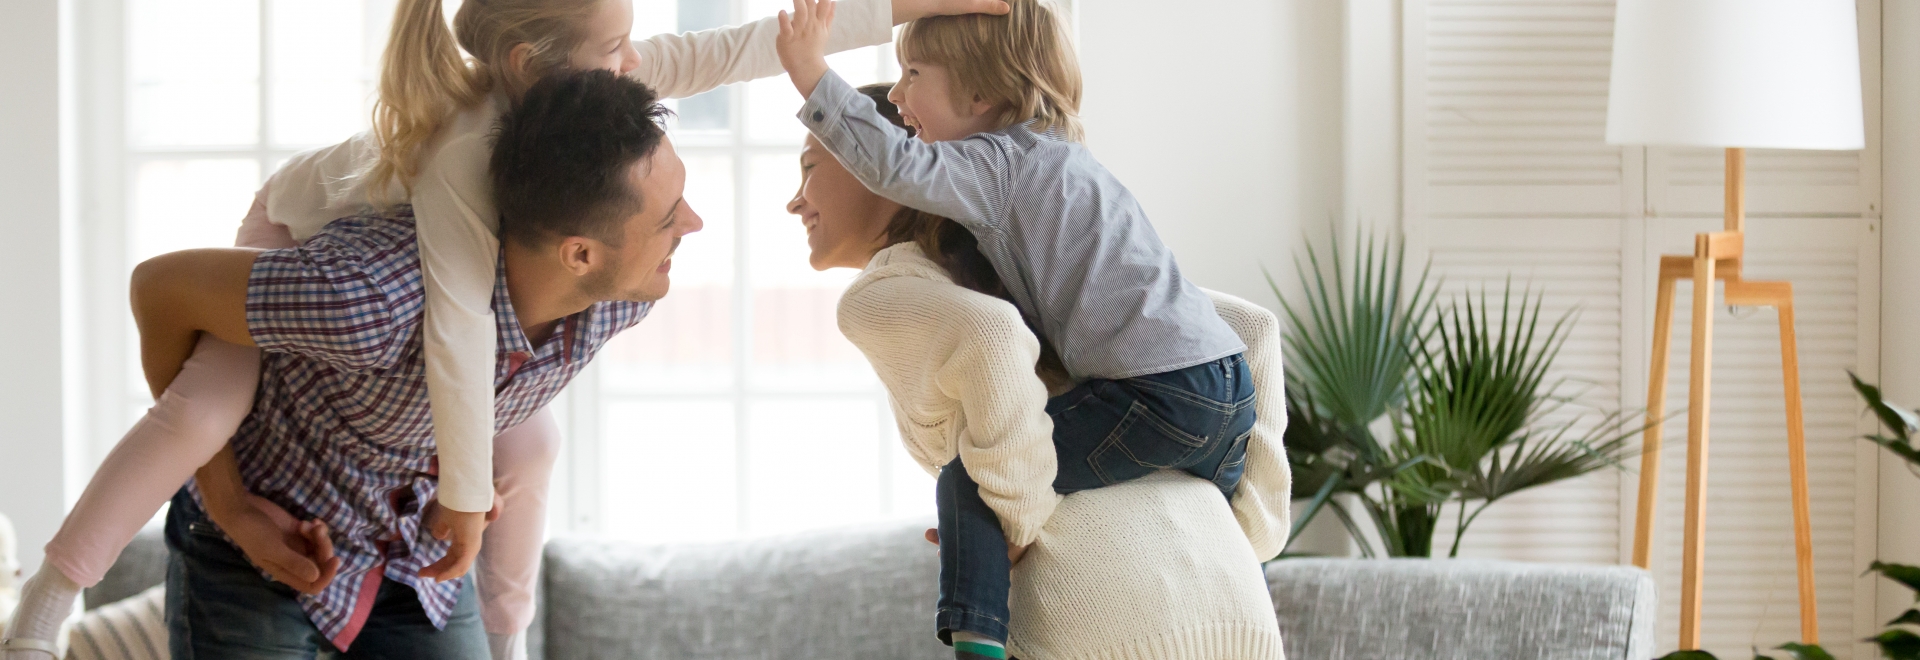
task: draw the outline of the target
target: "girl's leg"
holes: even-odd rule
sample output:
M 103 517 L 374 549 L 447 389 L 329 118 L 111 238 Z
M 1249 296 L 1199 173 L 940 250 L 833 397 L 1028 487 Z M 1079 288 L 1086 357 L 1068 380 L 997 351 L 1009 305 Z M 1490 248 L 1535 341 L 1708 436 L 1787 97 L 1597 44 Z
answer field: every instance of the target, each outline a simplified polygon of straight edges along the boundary
M 45 547 L 46 561 L 40 572 L 58 571 L 66 580 L 45 580 L 39 583 L 71 585 L 65 589 L 39 589 L 20 602 L 15 622 L 45 620 L 50 612 L 56 612 L 51 630 L 42 624 L 34 629 L 9 627 L 8 636 L 45 640 L 52 638 L 78 590 L 98 582 L 131 538 L 181 486 L 229 440 L 250 409 L 259 377 L 259 350 L 203 337 L 171 386 L 107 456 L 53 539 Z
M 514 657 L 513 646 L 521 650 L 518 657 L 524 657 L 524 633 L 532 621 L 535 589 L 543 545 L 549 482 L 561 443 L 561 432 L 550 410 L 544 407 L 527 420 L 497 435 L 494 441 L 495 490 L 500 499 L 500 515 L 486 530 L 475 572 L 481 599 L 481 616 L 490 638 L 506 655 L 496 652 L 495 658 Z

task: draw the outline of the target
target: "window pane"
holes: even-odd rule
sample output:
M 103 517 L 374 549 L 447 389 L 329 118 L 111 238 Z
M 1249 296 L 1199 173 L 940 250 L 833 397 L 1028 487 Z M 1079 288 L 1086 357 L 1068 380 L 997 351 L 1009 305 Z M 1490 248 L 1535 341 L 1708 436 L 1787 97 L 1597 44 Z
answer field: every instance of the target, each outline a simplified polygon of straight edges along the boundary
M 733 352 L 734 208 L 733 158 L 682 151 L 681 156 L 687 167 L 685 203 L 702 217 L 705 228 L 684 238 L 673 261 L 670 293 L 656 305 L 649 317 L 608 344 L 600 356 L 603 389 L 612 394 L 722 392 L 733 383 Z
M 182 249 L 233 246 L 238 225 L 250 206 L 260 178 L 257 162 L 251 159 L 149 160 L 135 170 L 131 218 L 130 265 L 155 255 Z
M 752 293 L 752 354 L 751 377 L 755 387 L 791 391 L 871 391 L 877 381 L 863 355 L 840 334 L 836 319 L 837 300 L 857 271 L 843 268 L 822 272 L 811 269 L 804 226 L 784 208 L 798 186 L 798 156 L 756 156 L 750 161 L 749 202 Z
M 239 146 L 254 144 L 258 136 L 259 18 L 257 0 L 128 0 L 129 145 L 134 147 Z
M 774 533 L 871 520 L 879 514 L 881 461 L 878 404 L 870 398 L 858 399 L 820 399 L 754 402 L 750 407 L 747 480 L 748 530 L 756 534 Z
M 918 516 L 931 516 L 936 512 L 935 478 L 918 466 L 900 443 L 897 427 L 883 428 L 884 443 L 888 445 L 891 471 L 890 498 L 887 514 L 895 517 Z
M 799 144 L 808 133 L 796 116 L 803 102 L 786 75 L 751 81 L 746 86 L 746 126 L 748 134 L 755 143 Z M 886 76 L 879 64 L 882 55 L 891 60 L 892 47 L 865 47 L 827 57 L 829 64 L 843 78 L 856 87 L 883 80 L 890 81 L 895 77 Z
M 608 535 L 649 542 L 669 542 L 723 538 L 735 534 L 738 522 L 734 406 L 728 401 L 610 401 L 603 402 L 601 428 L 601 495 L 602 529 Z
M 280 146 L 309 147 L 335 143 L 366 127 L 376 89 L 378 53 L 390 15 L 374 15 L 363 3 L 334 0 L 270 0 L 270 127 L 273 143 Z
M 678 33 L 678 12 L 679 0 L 634 0 L 633 11 L 635 19 L 632 35 L 635 40 L 644 40 L 653 35 Z

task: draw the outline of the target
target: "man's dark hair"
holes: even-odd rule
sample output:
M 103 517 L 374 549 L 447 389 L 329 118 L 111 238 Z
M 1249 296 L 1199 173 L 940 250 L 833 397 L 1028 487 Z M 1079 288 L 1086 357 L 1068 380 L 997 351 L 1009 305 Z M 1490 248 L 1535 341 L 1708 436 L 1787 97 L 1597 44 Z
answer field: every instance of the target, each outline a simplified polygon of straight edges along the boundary
M 629 166 L 650 157 L 664 139 L 662 123 L 671 112 L 658 102 L 658 95 L 645 85 L 604 70 L 552 74 L 533 85 L 514 108 L 499 120 L 490 165 L 501 237 L 525 245 L 539 245 L 556 238 L 582 235 L 616 246 L 621 242 L 624 220 L 643 204 L 627 177 Z

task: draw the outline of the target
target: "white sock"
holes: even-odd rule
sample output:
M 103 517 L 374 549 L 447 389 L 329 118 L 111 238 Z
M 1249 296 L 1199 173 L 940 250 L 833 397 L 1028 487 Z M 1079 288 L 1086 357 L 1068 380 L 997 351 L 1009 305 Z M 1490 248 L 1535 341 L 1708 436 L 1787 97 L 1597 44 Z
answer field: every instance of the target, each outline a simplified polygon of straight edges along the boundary
M 23 585 L 19 604 L 7 626 L 5 636 L 10 639 L 22 639 L 53 643 L 61 626 L 72 613 L 73 605 L 82 588 L 52 565 L 43 565 L 41 569 Z M 5 652 L 5 660 L 43 660 L 53 657 L 44 651 L 12 649 Z
M 528 660 L 528 654 L 526 632 L 524 630 L 508 634 L 487 633 L 491 656 L 492 660 Z

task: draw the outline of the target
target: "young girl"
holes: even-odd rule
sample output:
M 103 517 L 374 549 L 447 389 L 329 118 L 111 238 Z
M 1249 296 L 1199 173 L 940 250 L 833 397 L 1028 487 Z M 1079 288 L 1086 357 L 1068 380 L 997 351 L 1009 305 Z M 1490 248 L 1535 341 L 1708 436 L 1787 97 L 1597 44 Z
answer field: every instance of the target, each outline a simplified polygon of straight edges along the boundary
M 437 0 L 400 0 L 384 62 L 374 129 L 337 145 L 297 156 L 269 179 L 240 229 L 240 246 L 285 247 L 368 205 L 413 204 L 427 286 L 426 357 L 438 448 L 442 518 L 456 543 L 446 560 L 428 568 L 438 578 L 463 576 L 478 550 L 484 514 L 495 506 L 494 436 L 499 443 L 502 508 L 478 576 L 483 586 L 483 614 L 497 653 L 523 647 L 544 521 L 545 484 L 558 441 L 557 428 L 545 412 L 512 430 L 494 429 L 492 399 L 495 370 L 491 292 L 499 246 L 486 167 L 493 121 L 518 94 L 547 72 L 600 67 L 633 76 L 671 98 L 780 72 L 772 47 L 778 30 L 773 18 L 734 28 L 630 41 L 631 0 L 491 0 L 464 3 L 449 31 Z M 258 352 L 203 338 L 197 347 L 142 346 L 150 381 L 173 383 L 105 461 L 47 550 L 47 565 L 30 580 L 1 647 L 8 660 L 53 656 L 52 638 L 80 588 L 98 581 L 131 537 L 201 464 L 218 452 L 249 411 L 258 372 Z M 831 49 L 841 50 L 889 41 L 891 23 L 945 11 L 1005 10 L 997 0 L 860 0 L 852 4 L 853 22 L 835 33 Z M 220 522 L 232 538 L 273 575 L 305 591 L 325 587 L 325 566 L 283 566 L 259 558 L 284 542 L 265 511 L 251 511 L 257 519 Z M 291 531 L 325 545 L 325 530 L 303 524 Z M 218 507 L 208 507 L 246 514 L 249 507 Z
M 862 184 L 903 205 L 951 218 L 970 231 L 1022 314 L 1058 356 L 1074 386 L 1048 401 L 1058 473 L 1036 478 L 1053 455 L 1005 445 L 1018 439 L 976 438 L 993 452 L 961 450 L 938 478 L 942 574 L 937 630 L 961 658 L 1005 657 L 1010 567 L 1036 538 L 1055 503 L 1047 489 L 1067 493 L 1124 482 L 1166 468 L 1181 469 L 1211 481 L 1228 498 L 1260 557 L 1272 557 L 1281 548 L 1286 504 L 1240 488 L 1257 403 L 1243 342 L 1217 313 L 1208 295 L 1186 280 L 1129 192 L 1080 145 L 1077 115 L 1081 80 L 1074 55 L 1056 11 L 1037 0 L 1014 0 L 1009 16 L 919 20 L 907 26 L 896 44 L 904 75 L 890 95 L 919 140 L 881 118 L 872 104 L 828 69 L 822 48 L 835 11 L 831 2 L 796 0 L 793 16 L 781 15 L 780 59 L 806 102 L 799 116 L 812 133 Z

